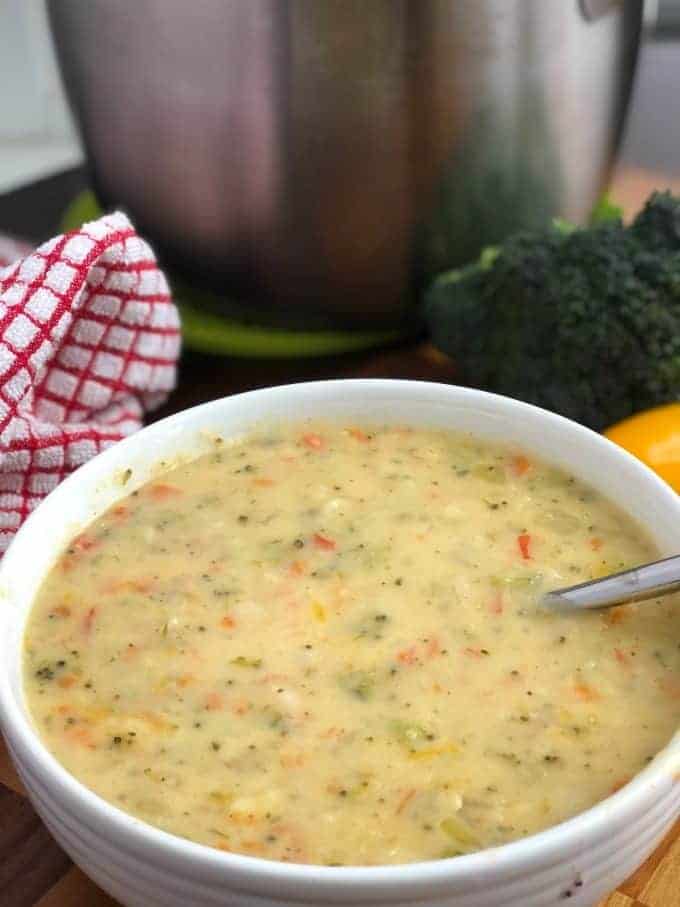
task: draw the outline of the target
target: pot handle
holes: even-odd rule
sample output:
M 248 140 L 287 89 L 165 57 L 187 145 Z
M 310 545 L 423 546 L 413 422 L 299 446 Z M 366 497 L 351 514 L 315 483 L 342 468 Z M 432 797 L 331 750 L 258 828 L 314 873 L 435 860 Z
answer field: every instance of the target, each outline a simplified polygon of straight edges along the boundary
M 644 29 L 647 36 L 659 40 L 666 40 L 680 37 L 680 0 L 643 0 L 643 19 Z M 579 0 L 579 4 L 583 17 L 588 21 L 592 22 L 598 20 L 624 0 Z

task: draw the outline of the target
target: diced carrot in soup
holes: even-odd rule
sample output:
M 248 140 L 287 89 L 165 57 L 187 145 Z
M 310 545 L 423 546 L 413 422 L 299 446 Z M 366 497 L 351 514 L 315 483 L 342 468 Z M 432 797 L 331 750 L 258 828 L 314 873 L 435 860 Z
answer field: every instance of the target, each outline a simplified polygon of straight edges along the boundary
M 562 614 L 541 609 L 540 598 L 547 589 L 587 580 L 596 572 L 653 560 L 659 552 L 615 504 L 527 452 L 445 430 L 317 421 L 267 424 L 217 445 L 197 460 L 179 463 L 115 504 L 72 540 L 45 579 L 25 630 L 24 689 L 36 726 L 50 751 L 74 775 L 103 798 L 168 832 L 218 849 L 285 862 L 364 865 L 430 860 L 498 845 L 570 818 L 610 795 L 667 743 L 677 725 L 680 690 L 680 606 L 671 600 L 625 606 L 600 614 Z

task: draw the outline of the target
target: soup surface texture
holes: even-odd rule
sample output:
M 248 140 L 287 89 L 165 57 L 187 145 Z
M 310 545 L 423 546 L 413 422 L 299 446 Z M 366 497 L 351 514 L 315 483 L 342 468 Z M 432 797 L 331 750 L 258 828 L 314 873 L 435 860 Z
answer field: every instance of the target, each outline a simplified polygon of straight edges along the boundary
M 539 593 L 650 559 L 656 554 L 631 520 L 589 488 L 521 452 L 443 431 L 308 423 L 271 427 L 215 445 L 214 452 L 174 469 L 125 498 L 74 539 L 45 580 L 30 616 L 25 637 L 25 691 L 37 729 L 56 758 L 83 783 L 120 808 L 172 833 L 229 851 L 293 862 L 358 865 L 415 861 L 459 854 L 519 838 L 572 816 L 603 798 L 645 765 L 672 736 L 680 716 L 680 610 L 672 600 L 570 616 L 548 613 L 538 604 Z

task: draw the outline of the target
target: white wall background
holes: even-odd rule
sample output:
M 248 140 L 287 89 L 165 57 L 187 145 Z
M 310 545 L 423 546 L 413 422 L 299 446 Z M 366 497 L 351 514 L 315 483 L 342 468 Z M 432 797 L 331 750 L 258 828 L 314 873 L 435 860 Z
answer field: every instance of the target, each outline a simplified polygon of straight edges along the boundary
M 0 0 L 0 193 L 81 163 L 83 155 L 62 90 L 48 26 L 44 0 Z

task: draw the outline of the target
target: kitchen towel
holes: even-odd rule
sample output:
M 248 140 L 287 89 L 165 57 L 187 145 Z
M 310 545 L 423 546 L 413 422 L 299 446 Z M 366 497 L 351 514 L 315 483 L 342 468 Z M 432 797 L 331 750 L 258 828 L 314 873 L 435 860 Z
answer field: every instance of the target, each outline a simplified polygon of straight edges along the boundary
M 144 412 L 162 404 L 174 386 L 180 343 L 179 318 L 166 281 L 149 246 L 137 235 L 126 215 L 115 213 L 84 225 L 78 230 L 54 238 L 34 250 L 12 239 L 0 238 L 0 555 L 4 552 L 19 526 L 45 495 L 78 466 L 141 426 Z

